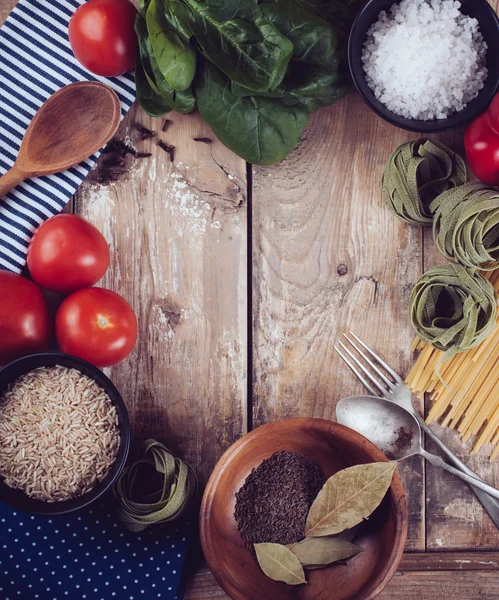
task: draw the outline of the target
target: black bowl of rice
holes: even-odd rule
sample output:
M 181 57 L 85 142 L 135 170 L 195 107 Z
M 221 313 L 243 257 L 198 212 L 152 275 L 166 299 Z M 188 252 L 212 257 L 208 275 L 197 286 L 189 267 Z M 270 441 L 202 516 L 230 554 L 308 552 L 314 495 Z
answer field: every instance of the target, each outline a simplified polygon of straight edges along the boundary
M 17 510 L 31 514 L 50 516 L 66 514 L 87 506 L 109 490 L 123 469 L 128 455 L 130 440 L 130 426 L 126 407 L 119 393 L 107 376 L 94 366 L 80 359 L 60 353 L 44 353 L 24 357 L 9 364 L 0 370 L 0 500 Z
M 499 19 L 487 0 L 369 0 L 357 17 L 350 34 L 348 52 L 350 69 L 355 86 L 366 103 L 381 117 L 392 124 L 407 130 L 425 133 L 443 132 L 467 124 L 486 109 L 499 89 Z

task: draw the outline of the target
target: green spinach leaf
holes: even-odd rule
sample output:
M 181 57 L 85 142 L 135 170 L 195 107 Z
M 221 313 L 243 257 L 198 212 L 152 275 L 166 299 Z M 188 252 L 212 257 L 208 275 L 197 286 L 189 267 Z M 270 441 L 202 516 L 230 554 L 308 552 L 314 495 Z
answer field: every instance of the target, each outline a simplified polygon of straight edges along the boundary
M 188 89 L 194 78 L 196 67 L 196 50 L 176 30 L 172 28 L 161 13 L 157 0 L 150 0 L 146 16 L 147 29 L 157 63 L 160 71 L 167 82 L 174 90 L 183 91 Z
M 196 94 L 201 115 L 222 142 L 245 160 L 254 164 L 273 164 L 282 160 L 290 153 L 299 141 L 301 134 L 307 123 L 308 117 L 307 111 L 299 104 L 289 105 L 278 99 L 255 96 L 242 97 L 232 93 L 229 79 L 213 65 L 207 62 L 201 68 L 196 84 Z
M 172 109 L 182 113 L 188 113 L 192 111 L 197 103 L 191 88 L 181 92 L 174 89 L 164 78 L 158 66 L 147 31 L 146 21 L 139 13 L 136 19 L 135 28 L 138 38 L 139 58 L 136 67 L 140 85 L 140 92 L 137 84 L 137 94 L 139 102 L 146 112 L 152 116 L 160 116 L 168 112 Z
M 184 4 L 183 0 L 157 0 L 159 8 L 163 17 L 168 24 L 173 29 L 186 40 L 190 40 L 192 36 L 192 32 L 188 24 L 190 9 Z
M 280 33 L 287 37 L 294 45 L 293 59 L 308 64 L 329 65 L 334 69 L 338 68 L 336 54 L 338 47 L 337 35 L 335 29 L 328 23 L 314 14 L 291 2 L 281 2 L 266 2 L 259 6 L 265 18 L 276 26 Z
M 277 86 L 283 79 L 290 58 L 293 52 L 293 44 L 264 18 L 255 0 L 212 0 L 208 1 L 182 0 L 189 8 L 190 18 L 188 24 L 203 54 L 229 77 L 235 81 L 253 90 L 264 91 Z
M 151 87 L 142 64 L 140 55 L 138 51 L 137 56 L 135 70 L 135 78 L 137 99 L 140 105 L 148 115 L 155 117 L 161 116 L 172 110 L 172 107 L 167 104 L 164 98 Z

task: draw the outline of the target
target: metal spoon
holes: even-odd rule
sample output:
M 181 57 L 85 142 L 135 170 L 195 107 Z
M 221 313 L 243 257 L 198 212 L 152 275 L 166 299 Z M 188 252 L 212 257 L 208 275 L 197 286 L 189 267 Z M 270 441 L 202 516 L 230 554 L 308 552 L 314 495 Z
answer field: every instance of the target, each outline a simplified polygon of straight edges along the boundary
M 394 402 L 381 398 L 369 396 L 360 396 L 343 399 L 339 402 L 336 408 L 337 421 L 341 424 L 347 426 L 363 435 L 372 442 L 386 454 L 389 459 L 399 461 L 417 454 L 421 455 L 433 465 L 444 469 L 471 484 L 483 490 L 495 498 L 499 498 L 499 490 L 453 467 L 437 456 L 426 451 L 422 446 L 422 437 L 420 425 L 411 413 Z

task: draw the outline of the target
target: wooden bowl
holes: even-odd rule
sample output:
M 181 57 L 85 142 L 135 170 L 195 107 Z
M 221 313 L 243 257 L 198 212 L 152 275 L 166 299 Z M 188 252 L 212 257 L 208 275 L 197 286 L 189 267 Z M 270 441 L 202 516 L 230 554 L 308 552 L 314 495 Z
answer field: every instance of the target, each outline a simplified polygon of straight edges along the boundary
M 365 600 L 375 598 L 387 584 L 395 572 L 402 557 L 407 533 L 408 521 L 406 499 L 399 477 L 395 474 L 390 489 L 382 503 L 360 530 L 355 542 L 363 547 L 363 551 L 343 564 L 332 565 L 324 569 L 306 571 L 307 585 L 289 586 L 266 577 L 246 547 L 238 531 L 234 515 L 236 494 L 253 468 L 276 452 L 284 450 L 297 452 L 319 463 L 327 477 L 346 467 L 364 463 L 387 461 L 383 453 L 364 437 L 350 429 L 339 424 L 322 419 L 294 418 L 274 422 L 260 427 L 240 439 L 227 450 L 218 463 L 208 482 L 203 498 L 200 515 L 200 530 L 202 547 L 209 566 L 218 582 L 233 600 L 333 600 Z

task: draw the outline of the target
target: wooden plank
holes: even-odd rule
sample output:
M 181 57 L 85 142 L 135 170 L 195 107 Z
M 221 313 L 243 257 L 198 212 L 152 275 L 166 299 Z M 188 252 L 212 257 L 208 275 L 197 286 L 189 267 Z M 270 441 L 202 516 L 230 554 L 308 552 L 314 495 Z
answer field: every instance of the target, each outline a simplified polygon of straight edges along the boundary
M 487 571 L 499 569 L 499 552 L 476 552 L 444 552 L 406 553 L 403 558 L 399 570 L 405 572 L 412 571 Z
M 103 232 L 111 247 L 111 267 L 100 285 L 120 293 L 131 302 L 139 321 L 140 330 L 138 344 L 128 359 L 110 370 L 111 377 L 124 396 L 129 409 L 135 438 L 156 437 L 195 466 L 203 484 L 222 452 L 246 431 L 247 277 L 246 250 L 246 165 L 219 143 L 197 115 L 172 115 L 166 132 L 161 132 L 163 120 L 150 120 L 139 108 L 133 108 L 118 137 L 132 143 L 140 152 L 153 153 L 151 158 L 129 159 L 131 165 L 117 182 L 106 185 L 92 182 L 100 178 L 94 172 L 78 191 L 76 211 L 92 222 Z M 136 123 L 158 131 L 158 137 L 141 142 Z M 174 146 L 174 162 L 156 143 L 159 138 Z M 193 141 L 200 137 L 214 139 L 212 144 Z
M 499 546 L 499 531 L 468 486 L 460 480 L 438 468 L 427 465 L 426 474 L 426 512 L 427 550 L 463 550 L 467 549 L 496 550 Z M 499 464 L 489 462 L 490 448 L 485 447 L 477 454 L 471 457 L 471 451 L 474 444 L 473 439 L 464 444 L 456 432 L 432 423 L 431 427 L 448 447 L 475 472 L 492 485 L 499 486 Z M 427 229 L 424 233 L 424 264 L 425 270 L 434 265 L 446 262 L 436 249 L 431 231 Z M 464 128 L 450 133 L 435 136 L 459 153 L 464 157 Z M 426 446 L 429 451 L 439 454 L 437 447 L 428 439 Z M 429 411 L 431 403 L 428 399 L 424 410 Z M 499 7 L 499 0 L 495 0 L 495 8 Z
M 450 598 L 463 599 L 497 600 L 497 591 L 499 584 L 499 572 L 495 566 L 486 570 L 469 570 L 463 569 L 459 571 L 450 570 L 446 571 L 432 571 L 428 572 L 408 569 L 397 571 L 392 580 L 377 599 L 382 600 L 446 600 Z M 191 579 L 184 600 L 226 600 L 230 597 L 220 588 L 208 570 L 202 570 Z
M 335 403 L 343 397 L 364 392 L 363 388 L 334 353 L 334 341 L 350 329 L 379 351 L 398 372 L 406 374 L 410 366 L 409 348 L 413 336 L 406 313 L 410 291 L 421 270 L 421 231 L 400 223 L 383 204 L 380 192 L 382 170 L 391 151 L 411 135 L 381 121 L 353 91 L 344 101 L 313 114 L 298 149 L 285 161 L 276 167 L 258 167 L 253 170 L 253 211 L 254 419 L 256 425 L 279 418 L 301 415 L 335 419 Z M 424 550 L 424 468 L 418 457 L 399 465 L 408 496 L 410 516 L 409 550 Z

